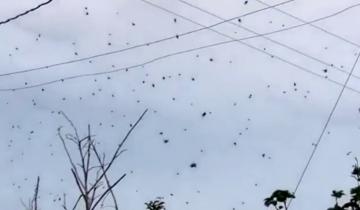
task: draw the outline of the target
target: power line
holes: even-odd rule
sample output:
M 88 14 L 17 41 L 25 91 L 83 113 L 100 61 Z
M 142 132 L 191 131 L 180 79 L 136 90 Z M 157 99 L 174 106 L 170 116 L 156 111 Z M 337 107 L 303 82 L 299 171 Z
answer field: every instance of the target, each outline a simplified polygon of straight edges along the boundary
M 308 25 L 321 31 L 327 34 L 343 41 L 347 43 L 356 47 L 360 47 L 360 45 L 352 41 L 334 33 L 327 30 L 323 28 L 313 24 L 308 24 Z M 285 11 L 278 8 L 272 8 L 277 11 L 288 16 L 299 21 L 299 22 L 306 23 L 307 21 L 291 14 Z M 254 0 L 266 6 L 268 4 L 260 0 Z
M 330 122 L 338 104 L 347 85 L 359 60 L 360 54 L 359 52 L 359 55 L 358 55 L 351 71 L 347 78 L 346 82 L 344 84 L 332 110 L 331 110 L 330 114 L 318 139 L 313 150 L 310 155 L 308 160 L 304 168 L 296 185 L 294 192 L 294 194 L 297 192 L 301 184 L 315 154 L 318 148 L 318 147 L 322 140 L 322 138 L 328 126 L 329 122 Z M 360 46 L 360 45 L 343 37 L 329 31 L 323 28 L 313 24 L 308 25 L 323 32 L 329 35 L 339 39 L 349 44 L 359 48 Z M 273 8 L 279 12 L 284 14 L 303 23 L 307 22 L 306 21 L 298 17 L 278 8 Z M 268 4 L 260 0 L 255 0 L 258 2 L 266 6 Z M 292 202 L 291 198 L 288 205 L 288 209 L 289 208 Z
M 119 50 L 111 51 L 77 59 L 74 59 L 62 62 L 52 64 L 18 71 L 0 74 L 0 77 L 8 76 L 13 75 L 27 73 L 35 71 L 46 70 L 50 69 L 54 67 L 59 66 L 80 62 L 97 58 L 115 54 L 143 47 L 148 46 L 170 40 L 175 39 L 194 33 L 222 24 L 221 22 L 216 24 L 212 25 L 183 33 L 173 36 L 171 36 L 157 40 L 149 42 L 136 45 L 131 47 L 125 48 Z M 360 6 L 360 4 L 356 4 L 341 10 L 337 12 L 321 18 L 315 19 L 311 21 L 306 23 L 293 26 L 270 32 L 243 38 L 243 40 L 256 38 L 260 36 L 265 36 L 282 32 L 290 30 L 320 21 L 336 16 L 347 11 L 356 7 Z M 271 8 L 269 7 L 257 10 L 256 10 L 234 18 L 228 19 L 225 21 L 221 21 L 224 23 L 228 22 L 232 20 L 251 15 Z M 288 1 L 284 2 L 271 6 L 273 7 L 285 4 L 292 1 Z
M 142 47 L 149 46 L 155 44 L 185 36 L 205 30 L 222 24 L 240 18 L 251 15 L 270 9 L 270 8 L 286 4 L 295 1 L 293 0 L 288 0 L 277 4 L 253 11 L 246 13 L 242 15 L 225 20 L 208 26 L 193 30 L 176 35 L 145 43 L 136 45 L 131 47 L 125 48 L 118 50 L 97 54 L 90 56 L 77 59 L 74 59 L 62 62 L 52 64 L 44 66 L 33 68 L 23 70 L 12 72 L 0 74 L 0 77 L 13 75 L 25 73 L 42 70 L 49 69 L 54 67 L 59 66 L 75 63 L 101 57 L 119 53 L 135 49 Z
M 4 88 L 0 89 L 0 92 L 5 92 L 29 89 L 46 86 L 53 84 L 75 79 L 108 74 L 124 71 L 127 71 L 131 69 L 135 69 L 147 65 L 172 57 L 192 52 L 210 48 L 220 46 L 242 40 L 241 38 L 236 40 L 232 40 L 220 42 L 215 43 L 185 50 L 179 51 L 172 53 L 166 54 L 162 56 L 157 57 L 142 63 L 116 69 L 112 70 L 94 73 L 79 74 L 77 75 L 66 77 L 32 85 L 27 86 L 23 86 L 15 88 Z M 325 78 L 321 75 L 316 73 L 309 70 L 304 67 L 298 65 L 284 60 L 286 62 L 290 65 L 292 65 L 298 69 L 318 77 L 322 79 L 325 79 L 330 82 L 339 86 L 342 86 L 343 84 L 334 80 L 327 78 Z M 352 91 L 360 95 L 360 91 L 350 87 L 346 87 L 347 89 Z M 264 52 L 266 54 L 272 56 L 271 54 Z
M 360 52 L 359 50 L 357 57 L 349 75 L 348 76 L 346 80 L 334 105 L 329 115 L 325 124 L 317 141 L 305 166 L 296 185 L 294 192 L 295 195 L 296 193 L 299 188 L 308 169 L 320 144 L 327 128 L 339 103 L 342 96 L 345 90 L 347 85 L 350 80 L 351 76 L 355 69 L 360 57 Z M 289 202 L 288 208 L 291 204 L 292 198 Z
M 23 86 L 15 88 L 6 88 L 0 89 L 1 92 L 15 91 L 20 90 L 29 89 L 39 87 L 47 86 L 53 84 L 75 79 L 88 77 L 93 76 L 108 74 L 114 73 L 122 71 L 126 71 L 137 68 L 157 62 L 171 57 L 188 53 L 213 47 L 220 46 L 231 43 L 236 42 L 242 41 L 248 39 L 248 37 L 237 39 L 232 38 L 228 41 L 224 41 L 205 45 L 198 47 L 167 54 L 157 57 L 142 63 L 129 66 L 112 70 L 94 73 L 79 74 L 77 75 L 66 77 L 32 85 L 27 86 Z M 277 59 L 290 65 L 300 70 L 322 79 L 324 79 L 332 83 L 337 85 L 342 86 L 343 84 L 334 80 L 325 77 L 306 68 L 299 65 L 286 60 L 280 57 L 276 57 Z M 246 43 L 243 43 L 249 47 L 265 54 L 273 58 L 275 56 L 267 52 L 261 50 Z M 360 95 L 360 91 L 350 87 L 346 87 L 347 89 L 352 91 Z M 220 32 L 215 31 L 219 34 Z M 181 16 L 183 18 L 187 18 L 185 17 Z
M 243 42 L 245 40 L 243 39 L 237 39 L 233 37 L 218 31 L 214 29 L 210 28 L 211 31 L 220 35 L 228 38 L 232 40 L 226 41 L 221 43 L 228 43 L 237 42 L 259 52 L 267 55 L 273 58 L 275 58 L 302 71 L 327 80 L 336 84 L 342 86 L 343 84 L 331 79 L 326 78 L 321 75 L 310 70 L 304 67 L 294 63 L 279 56 L 272 54 L 247 43 Z M 195 21 L 191 19 L 167 9 L 156 4 L 148 1 L 146 0 L 140 0 L 145 3 L 157 8 L 163 11 L 171 14 L 181 18 L 199 26 L 203 26 L 202 24 Z M 355 93 L 360 91 L 354 89 Z M 352 88 L 347 87 L 351 90 Z
M 308 58 L 318 62 L 327 66 L 333 68 L 338 71 L 339 71 L 348 75 L 350 73 L 340 68 L 335 65 L 329 63 L 299 50 L 294 48 L 290 46 L 270 38 L 266 36 L 264 36 L 257 32 L 239 24 L 232 22 L 227 22 L 239 28 L 241 28 L 258 36 L 278 45 L 295 52 Z M 198 6 L 192 4 L 184 0 L 176 0 L 182 3 L 200 11 L 207 14 L 217 18 L 221 20 L 225 20 L 223 18 Z M 360 77 L 356 75 L 353 75 L 354 78 L 360 79 Z
M 294 1 L 291 0 L 274 5 L 264 8 L 250 12 L 240 16 L 234 17 L 218 23 L 187 32 L 153 41 L 118 50 L 97 54 L 90 56 L 77 59 L 74 59 L 66 61 L 38 67 L 12 72 L 0 74 L 0 77 L 8 76 L 13 75 L 27 73 L 35 71 L 46 70 L 53 68 L 53 67 L 65 65 L 79 62 L 93 59 L 123 52 L 135 49 L 142 47 L 148 46 L 166 41 L 179 38 L 187 35 L 211 28 L 216 26 L 236 19 L 254 14 L 268 9 L 288 3 Z M 265 36 L 286 31 L 301 27 L 310 24 L 330 18 L 338 15 L 356 7 L 360 6 L 360 4 L 356 4 L 324 17 L 313 20 L 312 21 L 297 25 L 270 32 L 243 38 L 243 40 L 256 38 L 261 36 Z
M 6 24 L 23 16 L 27 15 L 27 14 L 35 11 L 36 10 L 37 10 L 42 7 L 52 2 L 54 0 L 47 0 L 49 1 L 40 4 L 35 7 L 24 12 L 17 15 L 6 20 L 0 22 L 0 25 L 2 25 Z
M 345 90 L 351 78 L 360 57 L 360 50 L 354 64 L 353 65 L 351 70 L 347 77 L 345 82 L 342 86 L 342 88 L 338 97 L 332 109 L 328 118 L 320 135 L 311 154 L 303 171 L 302 172 L 299 180 L 294 191 L 295 195 L 307 171 L 321 141 L 330 122 L 336 109 Z M 170 10 L 168 10 L 157 5 L 158 8 L 160 8 L 164 9 L 168 11 Z M 289 208 L 292 200 L 290 200 L 288 207 Z M 150 4 L 155 6 L 157 4 L 150 3 Z M 177 14 L 176 13 L 169 11 L 173 14 Z M 196 23 L 195 21 L 191 20 L 191 22 Z M 216 30 L 210 29 L 211 30 L 215 32 L 216 32 Z M 191 19 L 185 18 L 189 21 Z M 146 2 L 148 2 L 145 0 L 141 0 Z M 184 0 L 180 0 L 178 1 L 182 1 Z M 226 37 L 231 37 L 229 36 L 228 36 Z

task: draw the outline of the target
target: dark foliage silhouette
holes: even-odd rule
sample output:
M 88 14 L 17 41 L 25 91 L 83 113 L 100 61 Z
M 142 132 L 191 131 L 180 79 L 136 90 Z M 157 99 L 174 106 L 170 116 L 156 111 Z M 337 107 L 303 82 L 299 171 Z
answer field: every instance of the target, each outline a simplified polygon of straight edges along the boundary
M 353 165 L 353 169 L 351 173 L 351 177 L 355 179 L 356 183 L 356 186 L 350 189 L 350 196 L 349 200 L 342 205 L 338 203 L 340 199 L 345 196 L 345 194 L 343 190 L 336 191 L 336 190 L 333 191 L 331 196 L 334 197 L 335 201 L 335 205 L 327 210 L 360 210 L 360 169 L 359 165 L 358 160 L 359 159 L 355 158 L 355 164 Z
M 270 197 L 264 199 L 264 205 L 267 207 L 273 206 L 276 210 L 284 209 L 287 210 L 288 208 L 287 204 L 288 200 L 288 199 L 292 199 L 296 197 L 295 196 L 287 190 L 275 190 Z
M 351 173 L 351 177 L 356 181 L 356 186 L 350 189 L 348 200 L 342 204 L 340 204 L 340 200 L 346 195 L 343 190 L 333 190 L 331 196 L 335 199 L 335 203 L 333 207 L 328 208 L 327 210 L 360 210 L 360 168 L 359 163 L 357 158 L 355 158 L 355 164 L 353 165 L 353 169 Z M 264 205 L 267 207 L 272 207 L 277 210 L 285 209 L 286 210 L 288 209 L 288 201 L 295 198 L 294 194 L 293 194 L 286 190 L 275 190 L 270 197 L 264 199 Z
M 166 210 L 165 206 L 165 202 L 159 199 L 156 200 L 147 202 L 146 204 L 145 202 L 146 208 L 148 210 Z

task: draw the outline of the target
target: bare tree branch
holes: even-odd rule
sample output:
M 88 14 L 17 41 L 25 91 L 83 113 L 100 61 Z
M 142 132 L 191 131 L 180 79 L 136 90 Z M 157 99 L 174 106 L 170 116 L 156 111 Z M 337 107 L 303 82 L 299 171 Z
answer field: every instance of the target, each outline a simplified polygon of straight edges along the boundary
M 22 199 L 21 202 L 23 206 L 26 210 L 38 210 L 38 200 L 40 184 L 40 177 L 37 177 L 36 186 L 35 184 L 34 194 L 32 199 L 28 201 L 28 204 L 25 204 L 25 203 Z
M 97 201 L 94 205 L 92 209 L 90 210 L 94 210 L 99 203 L 101 202 L 102 198 L 106 196 L 108 192 L 109 194 L 110 190 L 111 192 L 113 188 L 124 178 L 125 178 L 126 174 L 123 174 L 119 179 L 104 192 Z
M 40 178 L 38 175 L 35 189 L 33 200 L 34 210 L 38 210 L 38 195 L 40 182 Z
M 70 133 L 63 135 L 61 131 L 62 127 L 58 128 L 58 135 L 61 141 L 67 157 L 71 166 L 71 171 L 77 187 L 80 193 L 74 205 L 73 210 L 75 210 L 80 202 L 83 202 L 85 210 L 96 210 L 100 203 L 103 205 L 108 195 L 111 195 L 114 209 L 119 210 L 118 203 L 113 189 L 125 178 L 126 174 L 124 174 L 113 183 L 111 183 L 108 174 L 114 163 L 119 157 L 126 150 L 122 148 L 131 134 L 146 114 L 148 110 L 146 109 L 137 120 L 133 126 L 132 124 L 125 136 L 117 146 L 109 161 L 105 161 L 105 154 L 101 155 L 97 149 L 95 140 L 92 137 L 90 124 L 88 127 L 87 136 L 83 138 L 80 138 L 78 131 L 75 125 L 64 112 L 59 112 L 71 126 L 73 134 Z M 66 197 L 64 194 L 64 200 L 62 206 L 64 210 L 67 210 Z M 70 141 L 71 145 L 67 145 Z M 73 151 L 77 151 L 75 155 Z

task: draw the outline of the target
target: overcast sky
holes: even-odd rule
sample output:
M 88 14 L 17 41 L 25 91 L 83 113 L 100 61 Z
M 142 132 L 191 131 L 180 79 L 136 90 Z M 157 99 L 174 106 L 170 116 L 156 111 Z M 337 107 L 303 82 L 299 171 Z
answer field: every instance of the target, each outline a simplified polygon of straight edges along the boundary
M 267 7 L 255 0 L 186 0 L 182 2 L 178 0 L 108 0 L 99 1 L 91 0 L 55 0 L 38 10 L 0 27 L 0 201 L 4 210 L 22 209 L 20 199 L 26 200 L 31 197 L 37 176 L 41 177 L 40 201 L 41 209 L 61 209 L 61 203 L 57 199 L 64 193 L 75 196 L 77 192 L 66 157 L 57 134 L 58 126 L 70 127 L 58 111 L 64 111 L 78 127 L 81 136 L 86 136 L 89 123 L 102 151 L 111 152 L 145 108 L 149 110 L 126 144 L 127 152 L 123 154 L 111 173 L 116 177 L 129 173 L 116 189 L 121 209 L 132 210 L 145 209 L 144 202 L 163 196 L 169 210 L 199 210 L 264 209 L 262 200 L 277 188 L 293 191 L 347 77 L 356 59 L 360 43 L 358 23 L 360 7 L 354 7 L 328 19 L 269 35 L 238 41 L 233 40 L 296 26 L 303 23 L 272 8 L 186 35 L 181 34 Z M 330 194 L 333 189 L 348 189 L 354 184 L 349 174 L 355 157 L 360 155 L 360 67 L 357 67 L 345 91 L 292 204 L 291 210 L 324 210 L 334 204 Z M 354 0 L 296 0 L 277 7 L 305 21 L 310 21 L 336 13 L 359 2 Z M 39 4 L 43 0 L 2 0 L 0 4 L 0 21 L 5 20 Z M 13 74 L 7 74 L 128 48 L 168 37 L 174 38 L 113 54 L 62 65 Z M 271 6 L 282 1 L 262 0 Z M 210 47 L 202 47 L 230 40 L 231 42 Z M 191 163 L 197 163 L 196 169 L 189 167 Z M 70 195 L 68 203 L 75 202 Z M 215 17 L 203 11 L 212 12 Z M 187 2 L 199 8 L 191 7 Z

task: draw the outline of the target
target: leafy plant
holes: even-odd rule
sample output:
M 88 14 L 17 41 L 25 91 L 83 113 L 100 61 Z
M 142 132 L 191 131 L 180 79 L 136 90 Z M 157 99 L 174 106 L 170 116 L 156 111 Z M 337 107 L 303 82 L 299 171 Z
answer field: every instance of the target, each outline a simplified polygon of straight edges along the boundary
M 296 197 L 295 196 L 287 190 L 275 190 L 270 197 L 264 199 L 264 205 L 267 207 L 273 206 L 276 210 L 280 210 L 283 209 L 287 210 L 288 208 L 287 204 L 288 200 L 288 199 L 292 199 Z
M 146 208 L 148 210 L 166 210 L 165 206 L 165 202 L 159 199 L 156 200 L 147 202 L 146 204 L 145 202 Z
M 343 190 L 338 191 L 334 190 L 333 189 L 332 194 L 331 196 L 335 198 L 336 205 L 337 203 L 338 205 L 338 200 L 343 196 L 346 194 L 343 192 Z
M 355 164 L 353 165 L 353 169 L 351 173 L 351 178 L 352 176 L 355 180 L 357 184 L 358 185 L 350 189 L 350 200 L 342 205 L 339 204 L 339 199 L 343 197 L 345 194 L 342 190 L 338 191 L 334 190 L 331 196 L 335 198 L 335 203 L 334 207 L 328 208 L 328 210 L 360 210 L 360 169 L 359 164 L 357 158 L 355 158 Z
M 357 158 L 355 158 L 355 164 L 353 165 L 353 169 L 351 173 L 351 177 L 355 179 L 356 183 L 356 186 L 350 189 L 350 197 L 348 201 L 341 205 L 338 200 L 342 199 L 346 195 L 343 190 L 333 190 L 331 195 L 335 200 L 335 205 L 326 210 L 360 210 L 360 168 L 359 163 Z M 275 190 L 270 197 L 264 199 L 264 205 L 267 207 L 273 207 L 277 210 L 283 209 L 288 210 L 287 200 L 296 198 L 293 194 L 286 190 Z

